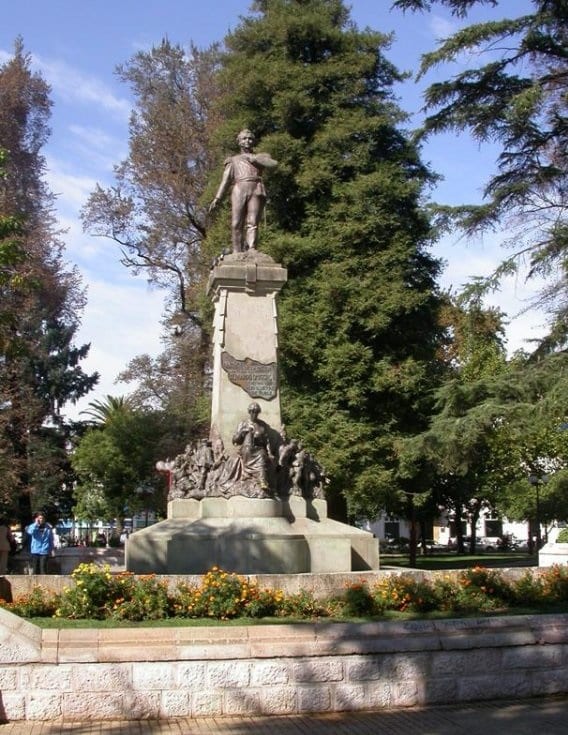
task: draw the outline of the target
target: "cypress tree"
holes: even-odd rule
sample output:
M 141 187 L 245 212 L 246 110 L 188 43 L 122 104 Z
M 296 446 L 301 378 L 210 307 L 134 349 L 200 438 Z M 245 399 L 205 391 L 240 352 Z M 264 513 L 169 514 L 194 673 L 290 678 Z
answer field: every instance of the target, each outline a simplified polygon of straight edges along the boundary
M 417 491 L 415 478 L 402 479 L 398 465 L 398 441 L 424 428 L 428 409 L 428 393 L 437 374 L 436 351 L 442 334 L 438 322 L 439 296 L 436 280 L 441 265 L 428 251 L 433 232 L 421 201 L 433 179 L 404 126 L 406 117 L 396 103 L 392 86 L 403 78 L 386 57 L 390 37 L 368 29 L 358 30 L 341 0 L 264 0 L 254 3 L 252 14 L 227 36 L 220 77 L 220 106 L 225 118 L 218 131 L 219 163 L 233 146 L 236 135 L 243 126 L 253 129 L 260 149 L 268 151 L 280 164 L 268 180 L 267 226 L 261 234 L 260 247 L 289 269 L 289 281 L 280 298 L 280 359 L 283 414 L 289 436 L 300 437 L 318 457 L 333 480 L 328 499 L 334 501 L 345 493 L 351 515 L 373 515 L 401 493 Z M 209 233 L 208 244 L 212 253 L 228 246 L 231 238 L 218 219 Z M 339 516 L 340 503 L 330 503 Z

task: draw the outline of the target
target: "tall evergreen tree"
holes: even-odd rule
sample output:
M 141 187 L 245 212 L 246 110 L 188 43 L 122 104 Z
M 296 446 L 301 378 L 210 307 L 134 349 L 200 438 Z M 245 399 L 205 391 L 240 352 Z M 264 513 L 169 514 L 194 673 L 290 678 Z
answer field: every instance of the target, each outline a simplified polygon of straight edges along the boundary
M 402 478 L 398 465 L 398 441 L 424 427 L 429 391 L 436 377 L 436 353 L 441 332 L 438 321 L 439 296 L 436 284 L 440 264 L 427 252 L 433 234 L 420 202 L 432 177 L 403 127 L 405 116 L 396 103 L 392 89 L 401 76 L 385 56 L 390 38 L 378 32 L 357 29 L 341 0 L 260 0 L 253 4 L 253 13 L 225 38 L 226 52 L 222 58 L 220 109 L 225 118 L 218 135 L 219 159 L 232 147 L 240 127 L 252 128 L 261 146 L 280 162 L 269 182 L 268 228 L 261 234 L 261 247 L 289 268 L 289 281 L 279 300 L 283 414 L 289 434 L 301 437 L 318 456 L 333 479 L 331 500 L 346 492 L 350 513 L 373 515 L 394 495 L 419 490 L 415 478 Z M 228 232 L 217 225 L 208 238 L 211 249 L 218 252 L 229 244 Z
M 0 415 L 2 466 L 10 466 L 10 472 L 1 478 L 11 505 L 19 504 L 22 523 L 29 519 L 32 497 L 45 498 L 46 458 L 52 456 L 51 475 L 56 475 L 66 462 L 65 441 L 70 428 L 63 425 L 60 409 L 68 401 L 74 401 L 87 393 L 97 380 L 97 375 L 87 376 L 78 365 L 88 352 L 88 346 L 74 347 L 72 343 L 84 299 L 77 273 L 67 268 L 63 260 L 63 246 L 55 227 L 53 212 L 53 198 L 44 181 L 45 163 L 41 150 L 49 134 L 48 123 L 51 105 L 48 86 L 40 75 L 31 72 L 29 56 L 24 53 L 22 41 L 17 40 L 13 58 L 0 67 L 0 146 L 9 151 L 5 165 L 5 174 L 0 181 L 0 216 L 17 224 L 17 242 L 11 246 L 11 271 L 0 279 L 0 321 L 3 325 L 0 344 Z M 37 448 L 51 428 L 59 437 L 55 443 L 60 450 L 41 452 Z M 34 457 L 42 456 L 42 472 L 33 469 Z

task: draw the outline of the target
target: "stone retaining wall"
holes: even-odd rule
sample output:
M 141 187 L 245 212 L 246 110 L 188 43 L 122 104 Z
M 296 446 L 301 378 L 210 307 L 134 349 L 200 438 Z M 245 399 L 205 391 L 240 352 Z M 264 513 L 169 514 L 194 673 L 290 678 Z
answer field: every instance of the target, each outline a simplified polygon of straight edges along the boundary
M 506 697 L 525 697 L 568 692 L 568 615 L 514 616 L 499 618 L 354 624 L 310 623 L 293 625 L 181 628 L 44 630 L 0 609 L 0 720 L 159 718 L 262 714 L 270 715 L 348 710 L 365 710 Z
M 347 586 L 363 581 L 367 582 L 371 587 L 386 576 L 403 574 L 419 579 L 430 579 L 437 576 L 451 577 L 459 574 L 461 570 L 425 571 L 406 569 L 385 569 L 376 571 L 312 574 L 273 574 L 243 575 L 249 582 L 258 584 L 259 588 L 279 589 L 288 594 L 294 594 L 307 589 L 318 599 L 324 600 L 330 597 L 343 595 Z M 0 597 L 10 601 L 21 595 L 28 594 L 36 585 L 59 594 L 66 587 L 75 585 L 71 575 L 8 575 L 0 580 Z M 174 589 L 180 582 L 200 586 L 204 575 L 156 575 L 156 578 L 167 582 L 170 589 Z M 507 579 L 517 579 L 528 570 L 525 568 L 498 569 Z M 535 574 L 540 573 L 536 567 L 530 570 Z

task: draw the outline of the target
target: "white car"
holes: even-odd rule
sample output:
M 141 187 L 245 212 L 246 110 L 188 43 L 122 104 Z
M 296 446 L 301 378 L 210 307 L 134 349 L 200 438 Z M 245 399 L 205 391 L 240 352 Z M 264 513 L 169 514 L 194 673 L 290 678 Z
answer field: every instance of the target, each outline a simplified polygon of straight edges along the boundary
M 491 552 L 497 551 L 502 548 L 502 541 L 501 537 L 481 537 L 477 543 L 479 550 Z

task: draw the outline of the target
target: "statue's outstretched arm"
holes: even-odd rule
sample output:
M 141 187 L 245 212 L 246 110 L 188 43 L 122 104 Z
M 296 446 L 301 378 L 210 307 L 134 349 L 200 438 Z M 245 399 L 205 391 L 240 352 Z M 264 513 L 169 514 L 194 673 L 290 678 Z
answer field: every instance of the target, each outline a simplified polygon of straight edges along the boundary
M 256 154 L 251 154 L 249 158 L 250 162 L 252 163 L 268 169 L 274 168 L 278 166 L 278 162 L 271 157 L 269 153 L 258 153 Z

